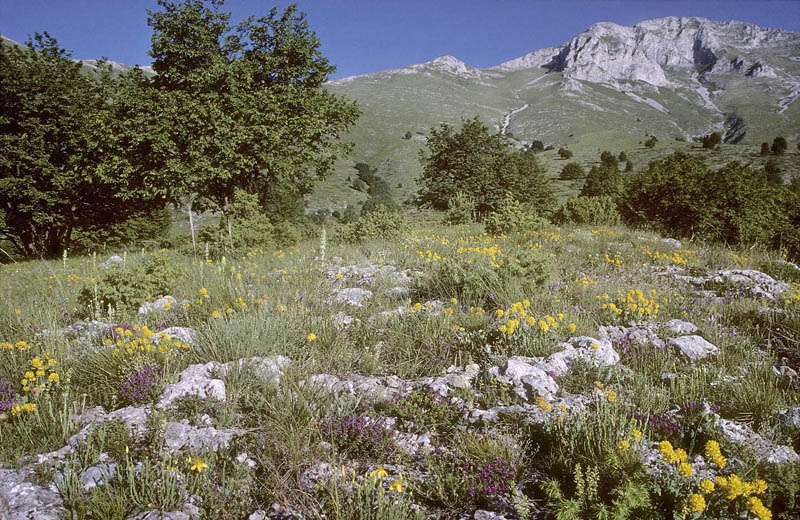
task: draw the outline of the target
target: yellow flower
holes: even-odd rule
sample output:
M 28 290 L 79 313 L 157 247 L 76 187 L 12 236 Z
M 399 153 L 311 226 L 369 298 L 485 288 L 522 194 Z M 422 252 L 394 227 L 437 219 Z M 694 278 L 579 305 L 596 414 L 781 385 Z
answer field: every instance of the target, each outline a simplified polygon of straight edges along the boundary
M 679 448 L 675 450 L 675 454 L 679 462 L 686 462 L 688 459 L 688 455 L 684 449 L 680 448 Z
M 388 474 L 388 473 L 383 466 L 380 466 L 374 470 L 367 475 L 374 480 L 378 479 L 382 479 L 389 475 Z
M 497 318 L 501 318 L 503 317 L 505 313 L 503 309 L 498 309 L 497 308 L 496 313 Z
M 206 463 L 200 458 L 196 458 L 188 457 L 187 459 L 187 463 L 190 467 L 190 471 L 194 471 L 198 473 L 201 473 L 210 466 Z
M 576 331 L 576 327 L 575 323 L 570 323 L 569 322 L 568 327 L 570 333 L 575 333 Z
M 316 334 L 312 332 L 307 335 L 307 341 L 311 342 L 316 340 L 317 339 L 317 335 Z
M 692 494 L 689 499 L 688 503 L 689 507 L 692 512 L 699 512 L 703 511 L 706 507 L 706 503 L 705 499 L 702 495 L 698 494 Z
M 551 403 L 547 401 L 544 397 L 538 395 L 535 401 L 537 406 L 541 409 L 547 412 L 548 412 L 552 411 L 552 407 Z
M 403 492 L 405 486 L 404 486 L 403 481 L 402 483 L 403 478 L 401 473 L 398 478 L 394 481 L 392 483 L 389 487 L 389 490 L 395 492 L 399 493 Z
M 630 448 L 630 442 L 626 440 L 620 440 L 618 444 L 618 450 L 623 453 L 629 450 Z
M 679 466 L 679 469 L 680 473 L 687 477 L 691 477 L 693 474 L 693 469 L 691 465 L 686 462 L 681 462 Z
M 220 316 L 220 315 L 219 311 L 216 310 L 212 312 L 212 318 L 215 319 L 219 318 Z
M 772 514 L 770 510 L 764 506 L 760 499 L 756 497 L 751 497 L 748 501 L 748 507 L 753 514 L 760 520 L 772 520 Z
M 715 486 L 713 482 L 707 479 L 703 479 L 699 484 L 698 486 L 701 492 L 707 494 L 712 492 L 715 490 Z
M 59 375 L 56 373 L 54 372 L 49 375 L 48 380 L 53 383 L 58 383 L 59 379 Z
M 633 429 L 631 433 L 634 440 L 638 440 L 642 435 L 642 433 L 640 430 L 636 429 Z
M 39 357 L 35 357 L 31 362 L 32 366 L 35 368 L 39 369 L 43 367 L 44 365 L 42 361 Z

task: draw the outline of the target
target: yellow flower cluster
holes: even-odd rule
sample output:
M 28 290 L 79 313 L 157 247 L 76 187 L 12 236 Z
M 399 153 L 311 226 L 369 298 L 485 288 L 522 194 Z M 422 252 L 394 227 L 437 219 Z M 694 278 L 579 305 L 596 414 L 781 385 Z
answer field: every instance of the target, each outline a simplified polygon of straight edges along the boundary
M 785 305 L 796 304 L 800 304 L 800 283 L 793 282 L 791 285 L 791 290 L 783 294 L 783 301 Z
M 616 303 L 606 292 L 601 296 L 596 296 L 597 300 L 601 301 L 601 309 L 610 311 L 626 319 L 652 319 L 656 317 L 660 308 L 660 304 L 658 301 L 656 289 L 652 289 L 647 293 L 638 289 L 631 289 L 625 294 L 619 293 Z
M 24 413 L 32 413 L 36 411 L 36 405 L 29 402 L 24 404 L 15 404 L 11 409 L 11 414 L 15 416 Z
M 662 253 L 657 251 L 653 251 L 648 248 L 644 252 L 653 262 L 659 262 L 670 263 L 676 265 L 683 266 L 687 265 L 689 258 L 695 256 L 696 252 L 688 250 L 677 250 L 670 253 Z
M 208 468 L 209 466 L 205 461 L 200 458 L 196 457 L 187 457 L 186 462 L 189 470 L 194 472 L 201 473 Z
M 376 484 L 383 491 L 382 483 L 384 478 L 388 477 L 388 473 L 383 466 L 379 466 L 378 468 L 366 474 L 366 476 L 374 487 Z M 388 487 L 389 491 L 397 493 L 402 493 L 407 488 L 407 484 L 403 479 L 402 473 L 400 473 L 397 479 L 394 480 Z M 344 469 L 342 469 L 342 473 L 344 476 Z
M 49 357 L 48 353 L 44 353 L 40 356 L 34 357 L 30 362 L 31 368 L 25 372 L 21 381 L 22 389 L 25 392 L 32 391 L 41 392 L 47 389 L 48 385 L 57 384 L 59 381 L 59 374 L 54 370 L 57 363 L 55 359 Z
M 537 396 L 535 403 L 540 409 L 546 412 L 551 412 L 553 408 L 551 403 L 541 396 Z
M 605 252 L 604 258 L 607 264 L 611 265 L 611 266 L 616 268 L 622 266 L 624 259 L 620 254 L 616 253 L 612 256 Z
M 688 503 L 689 509 L 693 512 L 699 512 L 703 511 L 706 507 L 706 503 L 705 499 L 702 495 L 694 493 L 689 497 Z
M 623 439 L 618 442 L 618 450 L 622 453 L 626 452 L 630 449 L 631 445 L 629 441 Z
M 25 351 L 31 348 L 29 344 L 25 341 L 17 341 L 16 343 L 4 342 L 0 342 L 0 350 L 7 350 L 11 351 L 16 350 Z
M 721 450 L 718 442 L 714 440 L 710 440 L 706 443 L 704 453 L 706 458 L 712 462 L 721 469 L 724 469 L 727 463 L 727 459 L 721 454 Z
M 748 507 L 752 514 L 753 514 L 760 520 L 772 520 L 772 514 L 770 510 L 764 506 L 762 502 L 759 498 L 755 497 L 751 497 L 748 501 Z
M 704 494 L 712 493 L 715 489 L 715 485 L 712 481 L 707 479 L 703 479 L 698 485 L 699 490 Z
M 135 357 L 137 359 L 151 354 L 164 356 L 168 358 L 178 352 L 189 349 L 189 345 L 177 338 L 173 338 L 162 332 L 157 334 L 153 332 L 146 326 L 133 325 L 131 329 L 125 329 L 118 327 L 114 329 L 116 340 L 108 339 L 104 340 L 104 346 L 114 347 L 113 354 L 118 355 Z M 152 340 L 157 337 L 156 341 Z
M 425 251 L 417 251 L 418 257 L 426 263 L 430 263 L 445 260 L 446 257 L 441 256 L 437 253 L 429 249 Z
M 583 276 L 580 281 L 581 286 L 585 287 L 590 286 L 594 286 L 598 285 L 596 280 L 592 280 L 585 276 Z
M 495 310 L 495 316 L 499 319 L 507 318 L 501 324 L 498 329 L 502 334 L 513 335 L 517 328 L 521 326 L 528 328 L 537 328 L 543 333 L 558 330 L 565 319 L 564 313 L 559 313 L 554 316 L 548 314 L 539 319 L 529 314 L 530 301 L 528 299 L 515 303 L 507 310 L 501 309 Z M 569 323 L 567 327 L 571 333 L 574 333 L 577 327 L 574 323 Z
M 762 495 L 767 491 L 768 487 L 767 483 L 763 480 L 759 479 L 750 482 L 744 481 L 736 474 L 731 474 L 728 476 L 718 476 L 715 483 L 718 488 L 725 493 L 725 498 L 732 501 L 741 496 L 746 498 L 755 495 Z
M 603 383 L 599 381 L 595 381 L 593 385 L 593 393 L 597 395 L 601 395 L 605 397 L 609 402 L 614 403 L 618 400 L 615 392 L 613 389 L 605 387 Z
M 663 460 L 669 464 L 680 464 L 679 469 L 683 475 L 690 476 L 693 470 L 687 462 L 688 458 L 688 454 L 682 448 L 674 449 L 669 441 L 661 441 L 659 444 L 659 450 L 662 456 Z M 682 467 L 685 463 L 687 467 Z

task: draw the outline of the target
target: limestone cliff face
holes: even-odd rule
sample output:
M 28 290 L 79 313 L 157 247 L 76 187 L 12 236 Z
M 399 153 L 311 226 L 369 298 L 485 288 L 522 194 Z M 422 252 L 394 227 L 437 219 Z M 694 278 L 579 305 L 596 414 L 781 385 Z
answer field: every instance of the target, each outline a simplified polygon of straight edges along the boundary
M 691 17 L 670 17 L 646 21 L 630 27 L 604 22 L 593 25 L 562 47 L 541 50 L 502 64 L 497 68 L 506 71 L 537 67 L 543 67 L 563 73 L 565 77 L 598 83 L 615 84 L 620 81 L 641 81 L 656 86 L 675 86 L 674 73 L 719 74 L 734 73 L 749 77 L 777 77 L 776 69 L 769 63 L 770 49 L 781 47 L 793 47 L 800 54 L 800 34 L 735 21 L 717 22 Z

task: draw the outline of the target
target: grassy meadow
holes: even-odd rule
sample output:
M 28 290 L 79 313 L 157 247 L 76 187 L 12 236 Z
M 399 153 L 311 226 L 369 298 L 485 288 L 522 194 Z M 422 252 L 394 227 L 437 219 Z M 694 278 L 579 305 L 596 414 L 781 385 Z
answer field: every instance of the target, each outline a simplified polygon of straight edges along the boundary
M 491 518 L 720 518 L 796 518 L 800 511 L 800 462 L 775 462 L 757 448 L 800 450 L 800 431 L 779 412 L 800 406 L 800 272 L 771 251 L 732 249 L 700 242 L 668 243 L 653 234 L 621 228 L 550 228 L 507 236 L 488 236 L 479 225 L 447 226 L 424 214 L 398 236 L 352 244 L 339 242 L 335 229 L 286 249 L 248 251 L 206 258 L 173 251 L 121 251 L 124 267 L 103 268 L 107 254 L 0 265 L 0 462 L 3 468 L 29 470 L 27 481 L 57 490 L 55 511 L 64 518 L 130 518 L 145 511 L 182 512 L 189 518 Z M 566 369 L 551 376 L 558 388 L 538 393 L 516 380 L 496 376 L 517 355 L 541 360 L 564 349 L 564 343 L 583 336 L 590 338 Z M 744 285 L 725 280 L 696 286 L 676 276 L 698 276 L 725 269 L 757 269 L 789 284 L 776 300 L 757 297 Z M 686 320 L 717 352 L 693 362 L 670 347 L 669 338 L 681 335 L 664 327 L 671 320 Z M 595 362 L 601 327 L 628 327 L 649 324 L 659 343 L 632 336 L 607 343 L 619 356 L 619 363 Z M 131 277 L 143 271 L 159 290 L 146 297 L 174 296 L 145 314 L 138 314 L 140 287 Z M 211 362 L 195 388 L 164 404 L 170 386 L 188 379 L 187 367 Z M 731 423 L 754 434 L 745 443 L 723 432 Z M 267 378 L 258 363 L 288 358 Z M 196 390 L 211 379 L 223 381 L 223 393 Z M 191 336 L 159 334 L 170 327 L 190 327 Z M 103 469 L 100 485 L 86 486 L 87 474 Z M 113 292 L 123 304 L 107 308 L 100 300 Z M 182 428 L 196 437 L 175 442 L 174 430 Z M 82 332 L 75 322 L 98 320 Z M 136 265 L 156 265 L 160 268 L 135 272 Z

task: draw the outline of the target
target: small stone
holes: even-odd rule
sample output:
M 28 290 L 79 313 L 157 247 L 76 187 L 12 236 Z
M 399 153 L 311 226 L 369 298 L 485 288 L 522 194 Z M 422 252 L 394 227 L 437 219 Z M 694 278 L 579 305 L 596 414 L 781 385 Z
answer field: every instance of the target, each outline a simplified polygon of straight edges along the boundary
M 248 516 L 248 520 L 264 520 L 267 516 L 267 512 L 261 509 L 258 509 L 252 513 Z
M 686 356 L 692 362 L 702 359 L 710 355 L 714 355 L 718 352 L 718 348 L 700 336 L 695 335 L 691 336 L 683 336 L 675 338 L 668 338 L 667 343 L 671 346 L 676 347 L 682 355 Z
M 671 238 L 662 238 L 661 242 L 673 248 L 680 249 L 682 248 L 682 243 L 678 240 Z
M 174 308 L 178 301 L 173 297 L 168 295 L 151 302 L 146 302 L 138 308 L 138 315 L 145 315 L 151 312 L 163 312 L 169 309 Z

